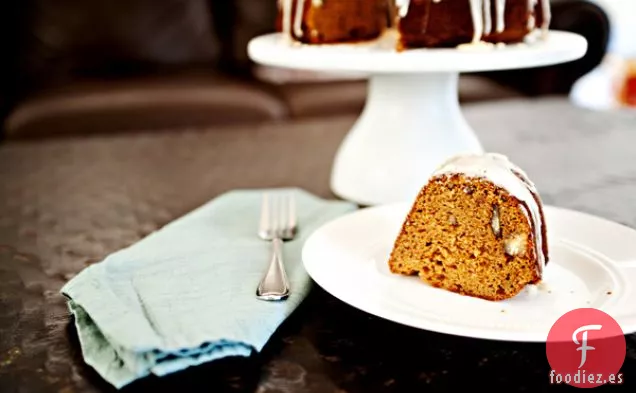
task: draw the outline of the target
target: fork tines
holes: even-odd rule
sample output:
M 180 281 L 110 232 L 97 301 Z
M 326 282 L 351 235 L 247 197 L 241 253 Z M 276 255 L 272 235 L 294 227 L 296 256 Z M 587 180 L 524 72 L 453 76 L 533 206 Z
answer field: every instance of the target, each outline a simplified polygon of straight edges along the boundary
M 295 197 L 292 193 L 282 192 L 267 192 L 262 195 L 261 216 L 259 228 L 259 232 L 262 237 L 270 238 L 277 237 L 285 239 L 293 237 L 296 229 L 297 222 Z

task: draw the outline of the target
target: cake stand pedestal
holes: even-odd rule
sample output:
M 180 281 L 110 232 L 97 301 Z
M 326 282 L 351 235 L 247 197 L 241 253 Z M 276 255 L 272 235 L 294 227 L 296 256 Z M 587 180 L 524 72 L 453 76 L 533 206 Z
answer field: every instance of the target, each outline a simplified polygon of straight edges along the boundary
M 279 32 L 252 39 L 247 51 L 254 61 L 266 65 L 317 71 L 362 73 L 369 78 L 368 94 L 364 110 L 341 144 L 333 164 L 331 182 L 332 191 L 340 197 L 366 206 L 398 202 L 412 201 L 430 175 L 444 161 L 455 154 L 484 152 L 473 130 L 462 115 L 458 95 L 458 78 L 460 73 L 544 66 L 574 60 L 584 56 L 588 45 L 583 37 L 571 33 L 551 31 L 546 39 L 527 44 L 500 46 L 470 46 L 463 49 L 420 49 L 398 52 L 394 49 L 396 36 L 390 33 L 375 41 L 361 44 L 307 45 L 292 43 Z

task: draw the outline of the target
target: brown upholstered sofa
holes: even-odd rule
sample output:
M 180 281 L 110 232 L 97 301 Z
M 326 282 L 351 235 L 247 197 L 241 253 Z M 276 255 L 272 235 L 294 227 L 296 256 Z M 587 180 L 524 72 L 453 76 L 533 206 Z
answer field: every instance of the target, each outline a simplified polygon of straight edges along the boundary
M 286 121 L 300 117 L 355 113 L 363 107 L 366 89 L 366 81 L 266 68 L 250 63 L 246 53 L 247 41 L 257 35 L 272 31 L 276 13 L 276 0 L 102 0 L 82 1 L 6 0 L 0 7 L 4 54 L 0 80 L 0 114 L 6 139 L 98 133 L 128 132 L 251 122 Z M 553 0 L 553 28 L 578 32 L 588 39 L 590 49 L 584 59 L 563 65 L 518 71 L 462 75 L 460 82 L 460 100 L 465 103 L 524 95 L 565 94 L 576 79 L 596 66 L 604 57 L 610 25 L 602 10 L 585 0 Z

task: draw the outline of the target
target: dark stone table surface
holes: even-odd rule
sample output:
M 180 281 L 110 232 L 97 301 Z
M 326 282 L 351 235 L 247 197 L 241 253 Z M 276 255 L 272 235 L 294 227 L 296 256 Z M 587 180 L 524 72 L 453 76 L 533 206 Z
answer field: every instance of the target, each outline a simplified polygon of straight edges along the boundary
M 105 392 L 115 390 L 82 361 L 74 329 L 59 288 L 84 267 L 133 242 L 227 190 L 240 187 L 300 186 L 322 197 L 334 197 L 329 190 L 329 173 L 336 148 L 355 119 L 348 117 L 304 121 L 299 123 L 203 130 L 191 130 L 7 143 L 0 147 L 0 392 Z M 343 303 L 316 287 L 295 314 L 281 327 L 262 353 L 246 358 L 224 359 L 160 379 L 151 377 L 129 385 L 123 391 L 138 391 L 298 393 L 458 391 L 465 388 L 536 392 L 550 389 L 545 345 L 489 341 L 449 336 L 406 327 L 369 315 Z M 636 228 L 636 113 L 604 114 L 574 108 L 561 98 L 473 105 L 464 109 L 468 120 L 475 127 L 487 150 L 505 153 L 527 170 L 548 204 L 587 211 Z M 628 335 L 628 350 L 624 367 L 625 385 L 599 388 L 610 392 L 636 387 L 636 340 Z

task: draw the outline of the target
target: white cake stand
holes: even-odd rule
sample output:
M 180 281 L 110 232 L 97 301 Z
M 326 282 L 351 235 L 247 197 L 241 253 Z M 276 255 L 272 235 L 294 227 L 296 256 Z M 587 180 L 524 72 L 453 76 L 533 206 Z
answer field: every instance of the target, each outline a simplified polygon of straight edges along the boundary
M 292 43 L 279 32 L 254 38 L 248 45 L 248 54 L 254 61 L 266 65 L 308 70 L 369 75 L 368 97 L 363 112 L 340 146 L 332 168 L 331 189 L 340 197 L 365 205 L 375 205 L 412 200 L 435 168 L 450 156 L 461 153 L 482 152 L 482 147 L 476 135 L 461 113 L 458 97 L 458 76 L 460 72 L 488 71 L 543 66 L 575 60 L 583 56 L 587 49 L 587 42 L 583 37 L 571 33 L 551 31 L 545 40 L 539 40 L 534 43 L 493 47 L 477 46 L 455 49 L 421 49 L 398 52 L 394 49 L 396 37 L 392 32 L 375 41 L 361 44 L 307 45 Z

